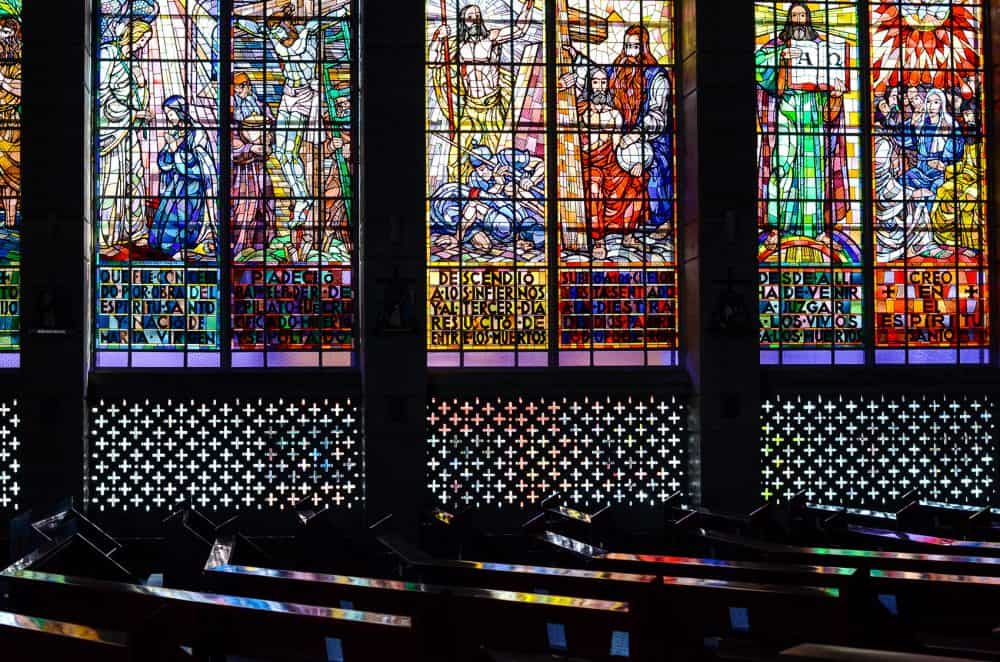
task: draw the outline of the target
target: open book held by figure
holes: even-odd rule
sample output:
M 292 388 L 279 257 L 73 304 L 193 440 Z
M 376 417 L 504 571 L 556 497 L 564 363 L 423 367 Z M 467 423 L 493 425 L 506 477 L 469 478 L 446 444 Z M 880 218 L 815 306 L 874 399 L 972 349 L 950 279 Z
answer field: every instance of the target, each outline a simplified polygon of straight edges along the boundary
M 789 88 L 794 90 L 813 91 L 824 91 L 834 89 L 834 80 L 843 83 L 845 90 L 849 88 L 849 50 L 847 42 L 830 38 L 826 40 L 791 40 L 788 47 L 797 51 L 789 63 Z

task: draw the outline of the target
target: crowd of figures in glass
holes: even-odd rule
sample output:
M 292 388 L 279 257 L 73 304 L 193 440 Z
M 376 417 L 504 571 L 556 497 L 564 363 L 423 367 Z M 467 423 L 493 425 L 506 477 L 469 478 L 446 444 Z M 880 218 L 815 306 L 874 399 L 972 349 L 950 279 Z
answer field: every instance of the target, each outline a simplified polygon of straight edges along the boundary
M 873 207 L 875 238 L 876 345 L 886 362 L 904 361 L 910 348 L 910 360 L 980 362 L 986 358 L 981 349 L 988 347 L 987 236 L 982 85 L 982 10 L 980 2 L 923 0 L 906 4 L 884 3 L 871 7 L 871 83 L 873 102 Z
M 859 351 L 863 342 L 863 266 L 861 207 L 861 105 L 858 51 L 858 13 L 853 3 L 827 2 L 757 2 L 756 7 L 756 69 L 758 140 L 758 233 L 760 328 L 762 350 L 806 350 L 807 361 L 863 361 Z
M 791 359 L 784 350 L 796 350 L 800 361 L 850 363 L 863 361 L 864 266 L 874 264 L 874 354 L 878 363 L 983 362 L 988 359 L 987 235 L 982 97 L 982 6 L 974 0 L 914 0 L 867 3 L 870 48 L 862 62 L 857 55 L 858 14 L 853 2 L 756 2 L 757 28 L 756 77 L 758 87 L 760 312 L 762 357 L 768 362 Z M 871 175 L 871 200 L 862 219 L 861 173 Z M 869 114 L 871 145 L 860 146 L 862 103 Z M 870 258 L 861 251 L 863 231 L 873 234 L 874 255 Z M 865 68 L 868 98 L 862 101 L 859 68 Z
M 216 365 L 219 347 L 220 260 L 231 259 L 233 349 L 248 352 L 233 365 L 264 365 L 266 350 L 275 351 L 275 363 L 298 360 L 278 350 L 350 349 L 353 323 L 353 290 L 351 274 L 351 75 L 348 0 L 234 1 L 233 8 L 231 68 L 221 72 L 218 0 L 102 0 L 97 25 L 101 42 L 98 67 L 96 175 L 97 339 L 99 365 Z M 229 254 L 220 244 L 220 153 L 220 94 L 229 94 L 231 107 L 230 202 L 227 223 L 231 242 Z M 172 350 L 156 358 L 131 356 L 130 350 L 152 350 Z M 314 353 L 307 363 L 320 361 Z
M 576 360 L 591 362 L 594 349 L 675 349 L 674 189 L 673 3 L 609 1 L 599 10 L 583 0 L 554 0 L 557 46 L 551 54 L 546 48 L 545 7 L 530 0 L 485 0 L 472 4 L 427 0 L 429 350 L 442 351 L 441 364 L 449 364 L 463 350 L 518 350 L 521 366 L 547 361 L 549 305 L 549 242 L 558 238 L 560 349 L 585 351 Z M 550 228 L 549 215 L 546 66 L 557 61 L 556 117 L 557 228 Z
M 0 0 L 0 366 L 16 365 L 16 352 L 20 346 L 20 272 L 21 250 L 20 234 L 21 212 L 21 116 L 22 55 L 21 0 Z

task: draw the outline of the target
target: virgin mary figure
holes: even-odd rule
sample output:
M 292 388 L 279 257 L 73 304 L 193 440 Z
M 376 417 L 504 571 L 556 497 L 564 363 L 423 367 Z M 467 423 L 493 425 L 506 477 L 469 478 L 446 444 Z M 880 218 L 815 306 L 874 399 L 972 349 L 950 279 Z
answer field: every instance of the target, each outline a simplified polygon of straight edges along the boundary
M 159 202 L 150 229 L 149 244 L 174 259 L 183 251 L 185 259 L 196 260 L 214 256 L 216 239 L 215 212 L 215 189 L 216 165 L 212 155 L 212 147 L 206 134 L 190 115 L 187 101 L 183 96 L 175 95 L 167 98 L 163 103 L 163 110 L 170 128 L 158 156 L 159 176 Z

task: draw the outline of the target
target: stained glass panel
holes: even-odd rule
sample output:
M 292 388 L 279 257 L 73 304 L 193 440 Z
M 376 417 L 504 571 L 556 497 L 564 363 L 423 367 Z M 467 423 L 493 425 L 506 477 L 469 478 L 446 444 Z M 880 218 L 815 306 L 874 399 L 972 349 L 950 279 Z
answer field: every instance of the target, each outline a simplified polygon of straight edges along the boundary
M 218 0 L 199 0 L 181 3 L 150 0 L 103 0 L 96 9 L 96 85 L 94 115 L 95 127 L 95 339 L 98 367 L 151 366 L 219 366 L 218 162 L 219 88 Z
M 912 0 L 906 3 L 882 2 L 870 6 L 873 180 L 875 255 L 875 302 L 876 360 L 880 363 L 988 363 L 990 343 L 986 161 L 987 143 L 983 89 L 983 3 L 972 0 L 945 2 Z
M 20 282 L 21 244 L 20 240 L 21 214 L 21 111 L 22 51 L 21 0 L 1 0 L 0 5 L 0 367 L 15 367 L 19 365 L 21 288 Z
M 584 0 L 490 0 L 472 4 L 432 0 L 426 1 L 427 95 L 428 350 L 430 366 L 677 365 L 677 314 L 674 67 L 675 25 L 671 0 L 611 0 L 599 7 Z M 554 31 L 546 30 L 546 15 L 554 17 Z M 546 149 L 554 135 L 557 152 Z
M 763 363 L 860 363 L 864 361 L 864 302 L 861 119 L 862 91 L 858 45 L 859 17 L 855 2 L 770 2 L 755 2 L 758 157 L 758 243 L 761 358 Z
M 231 215 L 233 362 L 235 367 L 350 365 L 353 345 L 355 298 L 353 222 L 354 192 L 352 101 L 352 32 L 349 0 L 299 0 L 294 3 L 235 0 L 232 42 L 232 164 Z
M 548 245 L 546 173 L 546 59 L 544 10 L 532 0 L 485 0 L 475 4 L 430 0 L 426 3 L 427 83 L 427 109 L 428 347 L 431 365 L 544 365 L 548 358 Z
M 560 365 L 676 365 L 677 356 L 677 274 L 676 267 L 674 18 L 672 1 L 614 0 L 601 4 L 580 0 L 556 1 L 558 41 L 561 47 L 557 99 L 559 207 L 559 338 Z

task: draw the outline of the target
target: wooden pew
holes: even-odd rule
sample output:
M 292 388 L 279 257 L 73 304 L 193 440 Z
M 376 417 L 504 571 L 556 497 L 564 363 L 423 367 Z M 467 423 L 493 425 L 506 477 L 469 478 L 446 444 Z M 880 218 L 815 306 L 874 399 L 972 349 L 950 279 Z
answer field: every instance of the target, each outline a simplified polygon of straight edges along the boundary
M 223 557 L 215 553 L 205 568 L 206 583 L 214 589 L 242 595 L 325 604 L 342 604 L 369 609 L 391 608 L 410 615 L 423 637 L 420 646 L 426 655 L 443 655 L 449 659 L 467 660 L 482 647 L 533 652 L 566 652 L 594 659 L 607 658 L 615 632 L 631 633 L 634 642 L 636 631 L 633 612 L 628 602 L 459 586 L 451 586 L 222 564 L 216 562 Z
M 958 539 L 910 532 L 852 525 L 847 527 L 847 532 L 855 542 L 864 543 L 868 546 L 896 551 L 923 552 L 938 554 L 971 554 L 990 557 L 1000 556 L 1000 542 Z
M 786 545 L 755 540 L 709 531 L 700 535 L 704 545 L 719 554 L 734 558 L 759 559 L 789 563 L 822 565 L 831 564 L 848 564 L 864 571 L 875 568 L 891 570 L 903 570 L 1000 576 L 1000 557 L 959 554 L 937 554 L 906 552 L 882 551 L 867 549 L 839 547 L 813 547 Z
M 660 578 L 655 574 L 638 574 L 607 571 L 458 560 L 430 561 L 416 567 L 415 572 L 422 581 L 445 584 L 498 588 L 538 593 L 568 595 L 585 595 L 598 598 L 626 600 L 637 609 L 640 604 L 651 599 Z
M 857 568 L 827 565 L 811 565 L 666 555 L 623 552 L 609 552 L 563 536 L 548 533 L 541 538 L 554 546 L 560 546 L 580 558 L 589 568 L 602 570 L 665 575 L 678 575 L 739 581 L 782 583 L 827 586 L 836 586 L 846 590 L 856 585 L 859 574 Z
M 519 644 L 522 650 L 543 650 L 551 643 L 542 635 L 549 623 L 563 626 L 570 653 L 599 659 L 615 637 L 628 640 L 633 656 L 651 655 L 650 659 L 662 659 L 668 648 L 699 656 L 706 637 L 763 642 L 774 655 L 784 646 L 808 639 L 841 643 L 848 641 L 853 629 L 843 591 L 834 587 L 749 583 L 697 577 L 664 577 L 561 568 L 453 561 L 417 564 L 431 576 L 480 585 L 541 588 L 554 590 L 587 588 L 586 595 L 640 597 L 641 610 L 632 601 L 613 603 L 557 596 L 435 584 L 412 583 L 239 566 L 224 564 L 229 550 L 223 545 L 206 566 L 206 577 L 216 591 L 332 605 L 343 599 L 363 608 L 377 610 L 391 604 L 414 617 L 422 632 L 432 631 L 428 619 L 446 612 L 437 606 L 431 616 L 421 605 L 429 600 L 446 600 L 448 619 L 469 623 L 453 630 L 460 633 L 475 632 L 479 622 L 503 623 L 498 629 L 508 641 L 517 636 L 534 637 L 533 642 Z M 542 618 L 514 621 L 514 605 L 524 603 L 550 608 Z M 560 605 L 594 610 L 597 617 L 580 623 L 581 614 L 551 609 Z M 491 645 L 495 641 L 478 634 L 466 637 L 466 646 Z M 581 596 L 579 589 L 562 593 Z M 633 607 L 626 615 L 620 605 Z M 580 645 L 580 632 L 589 638 Z
M 998 615 L 995 606 L 1000 604 L 1000 577 L 912 572 L 874 569 L 869 571 L 873 594 L 881 605 L 915 634 L 916 639 L 932 651 L 1000 658 L 1000 643 L 992 634 Z
M 41 660 L 72 660 L 76 662 L 125 662 L 131 659 L 138 659 L 131 656 L 128 637 L 120 632 L 92 628 L 87 626 L 9 612 L 0 612 L 0 656 L 6 662 L 37 662 Z
M 789 662 L 975 662 L 969 658 L 943 657 L 912 653 L 862 649 L 813 644 L 803 644 L 781 652 L 780 659 Z
M 346 660 L 383 660 L 402 659 L 414 650 L 414 634 L 411 619 L 403 616 L 271 601 L 75 577 L 18 569 L 9 569 L 2 574 L 9 586 L 11 604 L 24 613 L 71 621 L 83 620 L 98 627 L 107 627 L 126 632 L 159 633 L 159 650 L 174 650 L 181 645 L 193 646 L 196 651 L 217 654 L 230 653 L 285 660 L 328 660 L 327 645 L 340 646 Z
M 837 588 L 752 583 L 681 577 L 663 577 L 661 624 L 666 629 L 667 653 L 682 647 L 696 647 L 710 640 L 729 640 L 755 642 L 773 655 L 786 647 L 806 641 L 847 644 L 858 636 L 857 624 L 853 623 L 847 601 Z M 689 659 L 683 656 L 671 659 Z

